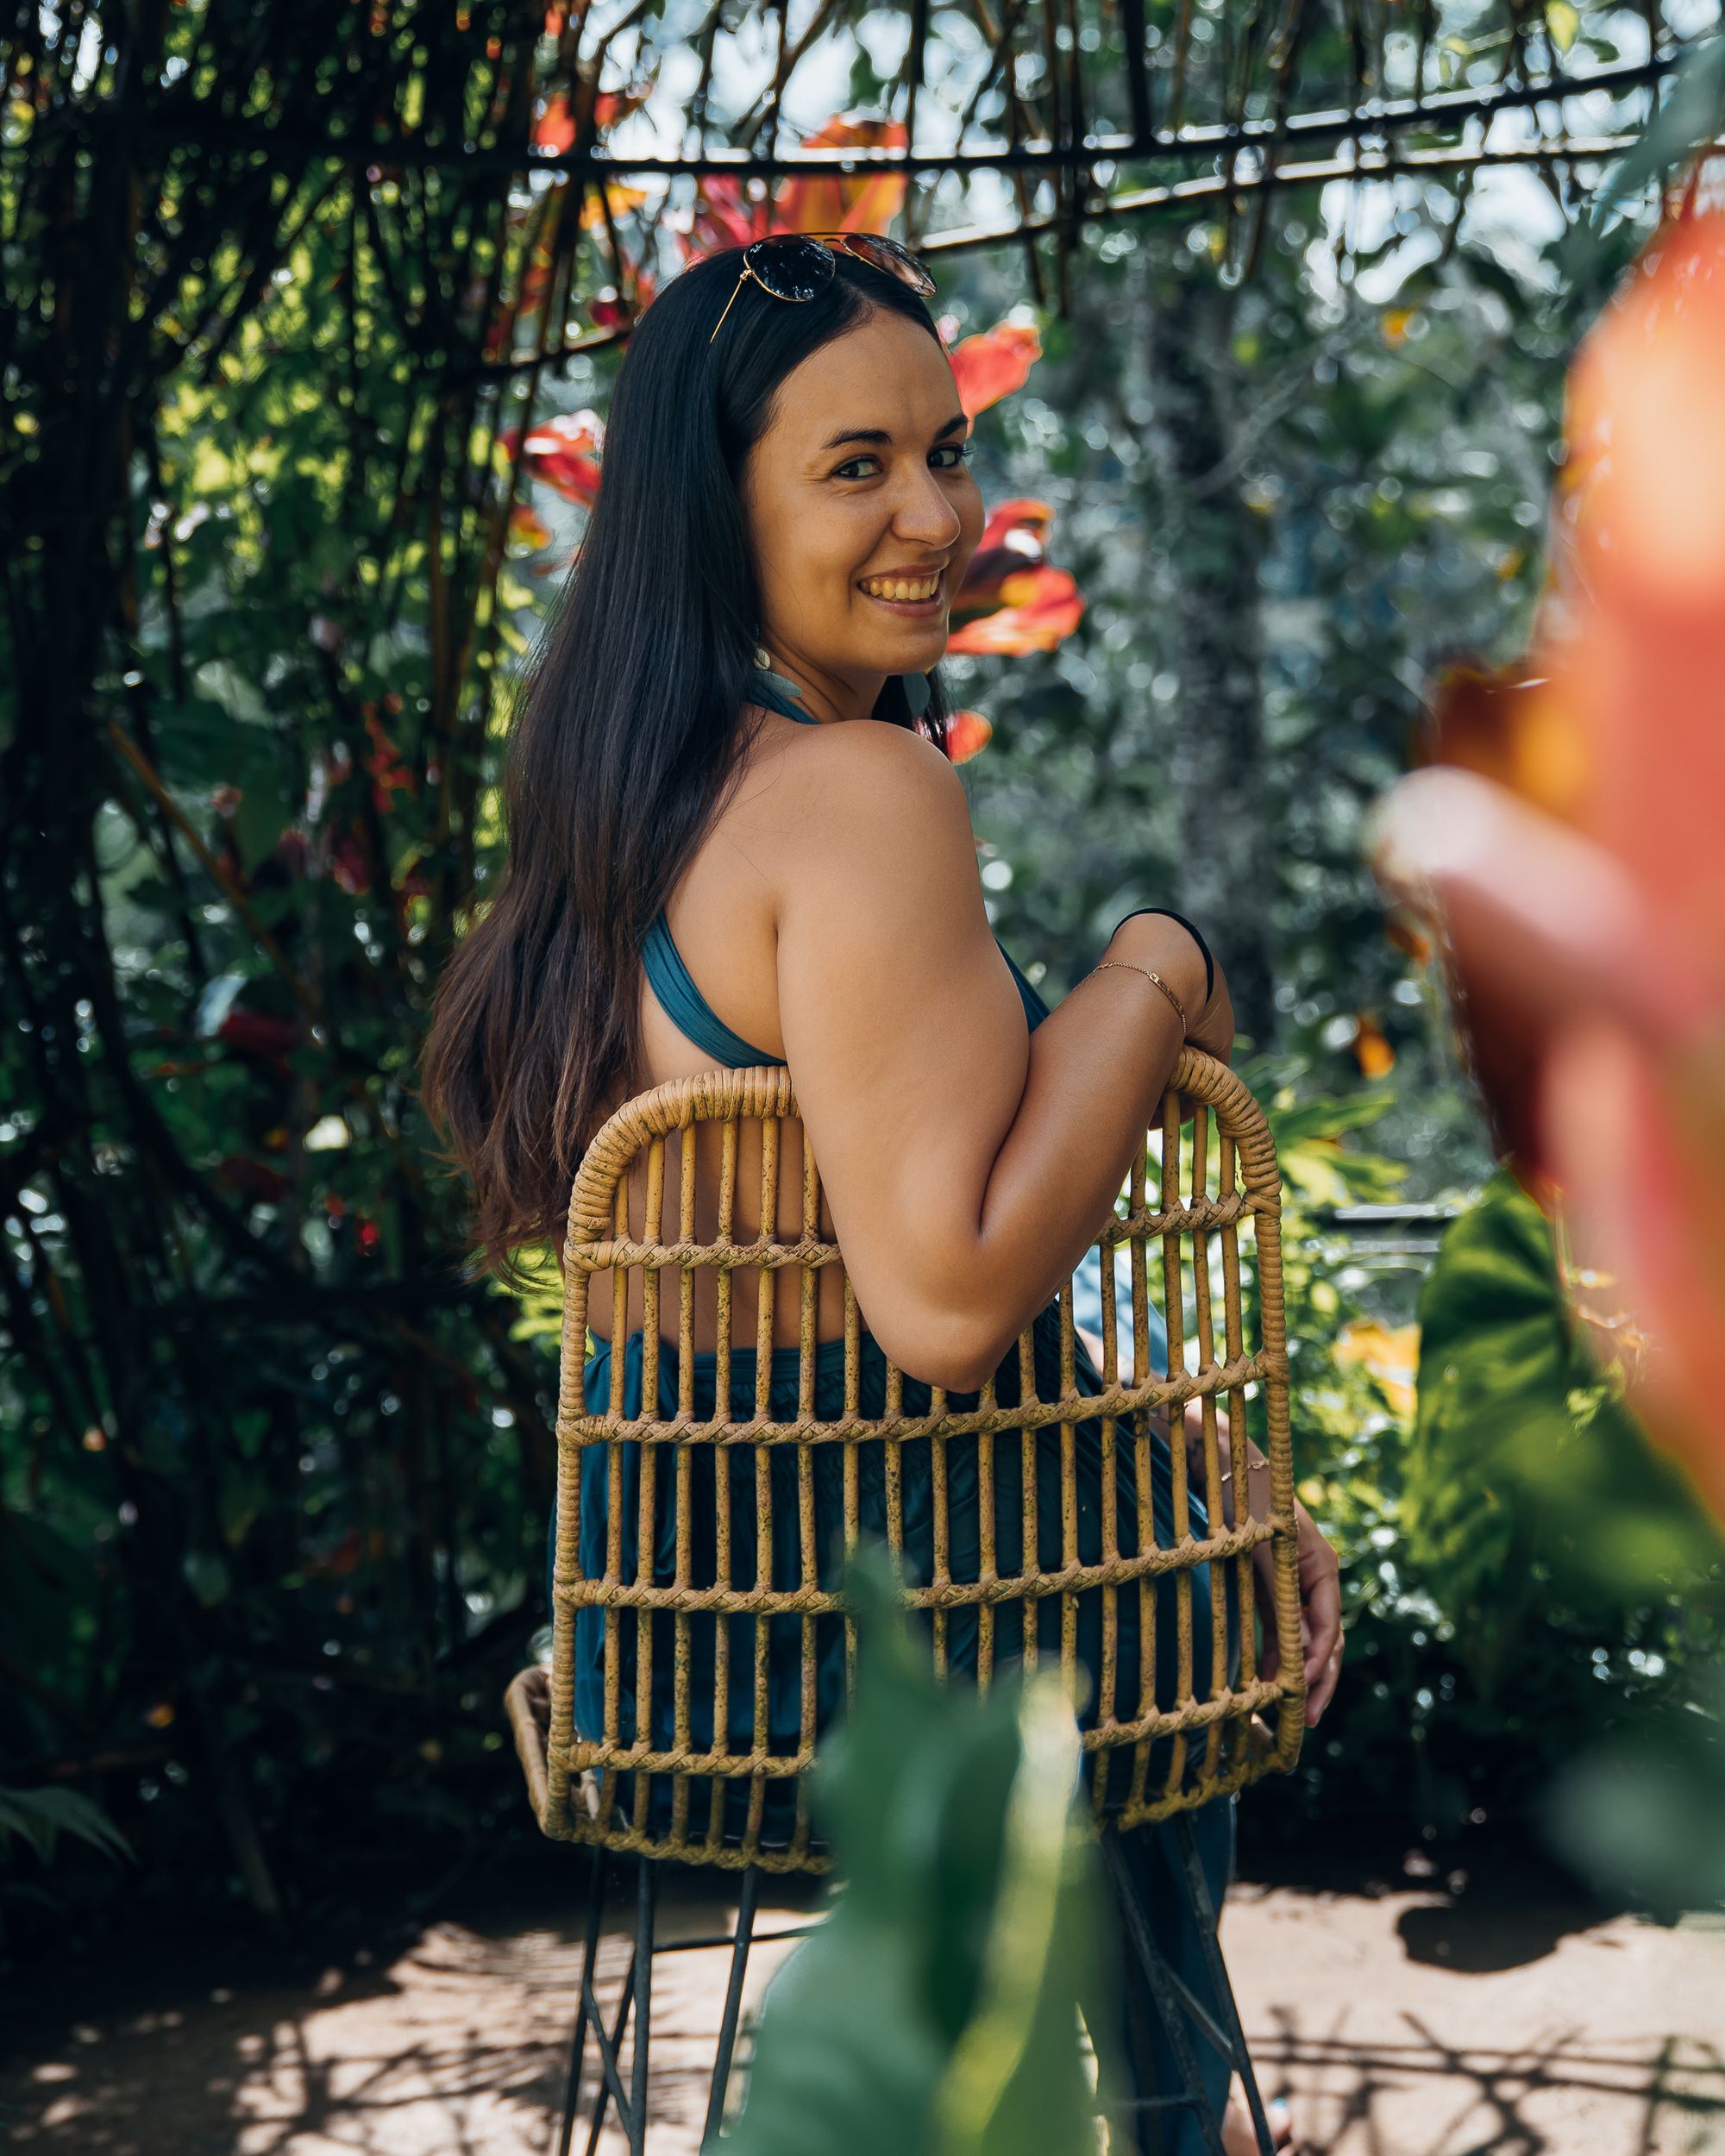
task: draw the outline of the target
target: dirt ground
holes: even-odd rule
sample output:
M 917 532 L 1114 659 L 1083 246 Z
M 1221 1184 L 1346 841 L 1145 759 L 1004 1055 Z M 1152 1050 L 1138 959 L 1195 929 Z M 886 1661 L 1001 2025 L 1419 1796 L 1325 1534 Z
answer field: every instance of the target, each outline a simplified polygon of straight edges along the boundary
M 1668 1928 L 1585 1908 L 1537 1875 L 1469 1882 L 1422 1877 L 1415 1871 L 1365 1892 L 1245 1883 L 1230 1897 L 1224 1940 L 1265 2091 L 1290 2093 L 1310 2152 L 1325 2156 L 1725 2156 L 1725 1922 L 1696 1918 Z M 573 1860 L 567 1902 L 547 1910 L 544 1873 L 530 1893 L 493 1888 L 429 1923 L 329 1963 L 224 1967 L 219 1949 L 112 1963 L 20 2002 L 21 2060 L 0 2076 L 0 2128 L 20 2150 L 116 2156 L 532 2156 L 552 2148 L 580 1942 L 581 1896 Z M 655 1965 L 652 2156 L 694 2156 L 727 1958 L 707 1948 L 666 1955 Z M 727 1883 L 682 1873 L 666 1882 L 661 1937 L 697 1939 L 728 1921 Z M 601 1958 L 610 1996 L 627 1957 L 622 1908 Z M 762 1934 L 806 1921 L 783 1896 L 761 1916 Z M 757 1950 L 750 1987 L 756 1996 L 787 1946 Z

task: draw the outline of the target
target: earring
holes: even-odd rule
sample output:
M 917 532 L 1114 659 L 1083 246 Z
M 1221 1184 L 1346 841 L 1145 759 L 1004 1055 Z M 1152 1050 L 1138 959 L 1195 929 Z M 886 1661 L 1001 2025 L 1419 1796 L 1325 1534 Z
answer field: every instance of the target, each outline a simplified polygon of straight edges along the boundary
M 753 661 L 756 667 L 765 673 L 772 670 L 772 662 L 771 656 L 762 643 L 757 642 L 753 651 Z
M 919 719 L 925 716 L 932 700 L 932 689 L 926 674 L 907 673 L 898 677 L 903 690 L 907 708 L 912 717 Z

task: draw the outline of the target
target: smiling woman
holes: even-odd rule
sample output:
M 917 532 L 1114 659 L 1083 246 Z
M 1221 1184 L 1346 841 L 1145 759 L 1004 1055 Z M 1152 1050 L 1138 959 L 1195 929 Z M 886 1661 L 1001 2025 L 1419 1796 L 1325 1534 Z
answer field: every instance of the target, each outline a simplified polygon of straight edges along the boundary
M 521 1244 L 561 1243 L 572 1179 L 593 1132 L 629 1096 L 722 1065 L 788 1064 L 802 1120 L 785 1118 L 781 1143 L 797 1159 L 805 1126 L 821 1181 L 819 1234 L 841 1244 L 862 1318 L 864 1391 L 894 1363 L 917 1382 L 1019 1400 L 1018 1335 L 1035 1326 L 1038 1391 L 1059 1383 L 1056 1295 L 1106 1219 L 1185 1041 L 1226 1057 L 1233 1026 L 1226 981 L 1194 930 L 1170 914 L 1145 910 L 1120 923 L 1101 964 L 1051 1012 L 991 935 L 963 787 L 945 753 L 945 707 L 937 674 L 952 602 L 984 527 L 954 374 L 919 291 L 848 253 L 792 304 L 742 272 L 736 249 L 697 266 L 664 289 L 635 331 L 612 402 L 603 489 L 508 749 L 506 881 L 447 968 L 428 1058 L 425 1093 L 475 1184 L 483 1244 L 499 1267 Z M 683 1132 L 699 1240 L 716 1233 L 723 1185 L 734 1238 L 797 1232 L 802 1191 L 784 1177 L 776 1223 L 759 1219 L 761 1125 L 747 1123 L 731 1158 L 713 1125 Z M 762 1351 L 795 1399 L 800 1313 L 743 1267 L 731 1275 L 730 1356 L 734 1411 L 749 1414 Z M 1143 1920 L 1201 1998 L 1209 1988 L 1192 1913 L 1156 1829 L 1131 1837 L 1126 1867 Z M 640 1413 L 644 1308 L 638 1267 L 623 1311 L 595 1309 L 583 1384 L 590 1407 L 621 1389 L 626 1414 Z M 751 1493 L 711 1472 L 675 1494 L 662 1479 L 651 1530 L 670 1549 L 685 1501 L 698 1539 L 753 1514 Z M 1308 1682 L 1320 1712 L 1338 1642 L 1333 1565 L 1314 1561 Z M 575 1722 L 595 1734 L 606 1615 L 593 1608 L 577 1620 Z M 1132 1489 L 1102 1490 L 1107 1451 L 1090 1425 L 1080 1426 L 1079 1507 L 1138 1517 Z M 719 1313 L 715 1269 L 694 1269 L 694 1384 L 712 1392 Z M 578 1533 L 603 1558 L 610 1507 L 627 1501 L 583 1469 Z M 1232 1820 L 1223 1802 L 1196 1815 L 1212 1896 L 1226 1884 Z M 844 1282 L 823 1267 L 816 1301 L 817 1340 L 842 1351 Z M 1132 1713 L 1138 1684 L 1173 1685 L 1122 1650 L 1120 1696 L 1088 1712 Z M 842 1525 L 834 1492 L 815 1491 L 813 1531 L 825 1546 Z M 975 1488 L 951 1495 L 953 1536 L 977 1532 Z M 768 1708 L 796 1714 L 795 1642 Z M 678 1343 L 659 1342 L 659 1386 L 675 1407 Z M 1137 1587 L 1120 1590 L 1121 1637 L 1138 1625 Z M 906 1446 L 905 1504 L 919 1471 Z M 1221 2116 L 1227 2068 L 1208 2095 Z

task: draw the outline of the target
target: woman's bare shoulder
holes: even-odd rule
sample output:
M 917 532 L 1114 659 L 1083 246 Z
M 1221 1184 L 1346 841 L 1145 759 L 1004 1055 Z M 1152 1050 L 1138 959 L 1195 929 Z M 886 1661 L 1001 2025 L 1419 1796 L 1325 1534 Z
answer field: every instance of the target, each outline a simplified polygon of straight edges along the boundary
M 975 868 L 968 803 L 959 774 L 938 746 L 925 736 L 885 723 L 858 721 L 798 730 L 803 736 L 782 761 L 781 808 L 803 834 L 846 855 L 876 845 L 882 830 L 900 829 L 905 841 L 933 842 L 941 852 L 956 846 Z

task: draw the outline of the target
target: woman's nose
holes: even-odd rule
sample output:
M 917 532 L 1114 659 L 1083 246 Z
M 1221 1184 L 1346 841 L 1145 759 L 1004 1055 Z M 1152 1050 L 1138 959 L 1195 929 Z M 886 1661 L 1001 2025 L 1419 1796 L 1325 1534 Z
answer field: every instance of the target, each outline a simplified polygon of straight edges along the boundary
M 925 471 L 911 479 L 895 505 L 893 523 L 895 533 L 902 539 L 932 547 L 949 547 L 959 537 L 963 524 L 954 505 L 934 473 Z

